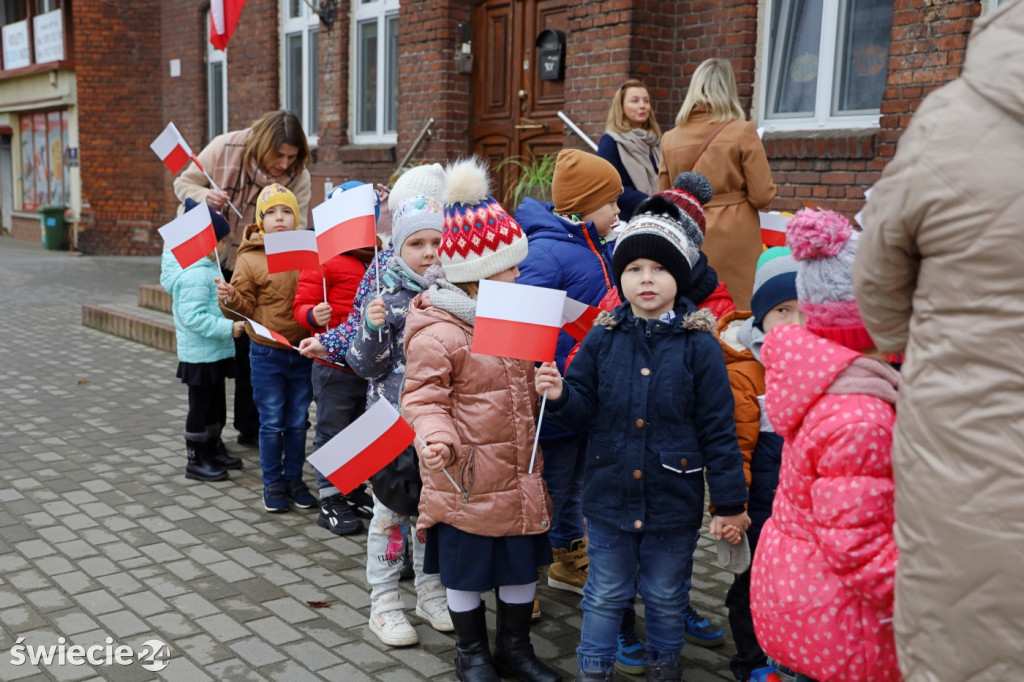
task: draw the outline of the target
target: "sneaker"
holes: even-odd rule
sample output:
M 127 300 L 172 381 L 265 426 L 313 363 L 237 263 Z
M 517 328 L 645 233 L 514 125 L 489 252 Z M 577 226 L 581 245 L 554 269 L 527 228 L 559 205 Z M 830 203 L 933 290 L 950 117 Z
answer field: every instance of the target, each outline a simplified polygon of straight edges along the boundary
M 685 640 L 696 645 L 706 647 L 717 647 L 725 642 L 725 634 L 723 630 L 713 625 L 704 617 L 697 612 L 691 605 L 687 607 L 684 613 L 685 626 L 684 635 Z
M 286 486 L 284 482 L 280 481 L 264 486 L 263 497 L 265 510 L 271 513 L 282 513 L 289 511 L 289 506 L 286 494 Z
M 422 587 L 417 592 L 417 598 L 416 615 L 428 623 L 434 629 L 440 632 L 453 632 L 454 628 L 448 608 L 445 589 L 441 584 L 439 580 L 435 580 Z
M 539 596 L 535 594 L 531 616 L 531 621 L 537 621 L 542 617 L 541 604 L 540 606 Z
M 575 593 L 582 596 L 587 577 L 589 565 L 589 559 L 586 553 L 586 540 L 581 538 L 573 541 L 568 549 L 553 548 L 554 562 L 548 567 L 548 585 L 552 588 Z
M 625 674 L 636 675 L 643 675 L 645 671 L 645 650 L 634 628 L 628 634 L 618 633 L 618 645 L 614 668 Z
M 343 536 L 361 533 L 364 529 L 362 521 L 356 517 L 350 506 L 342 495 L 339 493 L 320 500 L 320 512 L 317 522 L 318 526 L 329 530 L 336 535 Z
M 344 497 L 357 517 L 368 520 L 372 519 L 374 502 L 372 496 L 366 492 L 364 487 L 359 487 Z
M 774 666 L 768 666 L 758 668 L 752 671 L 748 682 L 781 682 L 781 679 Z
M 310 509 L 318 506 L 318 501 L 310 492 L 303 480 L 287 481 L 287 492 L 288 496 L 296 506 L 301 509 Z
M 385 593 L 372 602 L 368 628 L 386 645 L 395 647 L 415 645 L 419 642 L 418 636 L 415 630 L 409 622 L 404 612 L 404 607 L 400 593 L 396 590 Z

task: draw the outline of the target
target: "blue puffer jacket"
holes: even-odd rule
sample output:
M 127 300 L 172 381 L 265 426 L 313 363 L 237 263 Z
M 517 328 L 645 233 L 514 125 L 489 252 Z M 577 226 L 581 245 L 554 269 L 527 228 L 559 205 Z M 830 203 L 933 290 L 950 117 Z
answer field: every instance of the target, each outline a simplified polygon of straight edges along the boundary
M 748 496 L 735 430 L 733 396 L 720 346 L 715 334 L 714 315 L 681 298 L 672 323 L 636 318 L 627 303 L 599 317 L 599 325 L 585 338 L 565 378 L 563 395 L 547 404 L 550 418 L 574 429 L 589 428 L 583 489 L 583 516 L 615 527 L 625 532 L 695 530 L 702 525 L 706 475 L 712 506 L 723 516 L 741 513 Z
M 172 311 L 176 332 L 177 353 L 179 361 L 191 363 L 210 363 L 234 356 L 235 352 L 232 336 L 233 321 L 224 317 L 218 306 L 214 278 L 222 276 L 217 265 L 208 258 L 203 258 L 183 270 L 170 250 L 165 250 L 162 255 L 160 283 L 173 297 Z

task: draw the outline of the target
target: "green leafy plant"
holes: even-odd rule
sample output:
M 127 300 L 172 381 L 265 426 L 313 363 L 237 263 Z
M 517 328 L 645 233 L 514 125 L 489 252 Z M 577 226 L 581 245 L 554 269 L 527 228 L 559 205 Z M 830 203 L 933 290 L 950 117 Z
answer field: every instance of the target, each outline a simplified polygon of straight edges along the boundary
M 511 211 L 520 204 L 523 198 L 529 196 L 538 200 L 551 201 L 551 187 L 557 155 L 553 154 L 542 155 L 539 159 L 532 154 L 528 157 L 518 156 L 507 157 L 495 167 L 496 172 L 511 171 L 517 174 L 517 182 L 505 192 L 512 200 L 506 204 Z

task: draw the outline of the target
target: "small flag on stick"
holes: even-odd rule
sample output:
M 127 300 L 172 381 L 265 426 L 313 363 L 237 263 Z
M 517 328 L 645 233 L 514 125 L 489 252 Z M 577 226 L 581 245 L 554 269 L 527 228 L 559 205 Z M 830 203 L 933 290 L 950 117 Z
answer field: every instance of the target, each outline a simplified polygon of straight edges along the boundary
M 320 262 L 318 256 L 316 236 L 314 232 L 309 230 L 294 230 L 282 232 L 264 234 L 264 241 L 268 270 L 271 274 L 292 270 L 310 269 L 320 271 Z
M 158 231 L 183 269 L 188 267 L 213 251 L 217 243 L 210 212 L 207 203 L 199 203 L 192 209 L 184 213 L 173 221 L 158 229 Z
M 566 296 L 563 312 L 561 329 L 578 341 L 582 341 L 593 326 L 594 321 L 601 312 L 599 308 L 585 304 Z
M 554 360 L 559 331 L 562 327 L 564 304 L 566 295 L 564 291 L 539 287 L 487 280 L 480 280 L 475 325 L 471 350 L 475 353 L 541 362 Z
M 277 342 L 290 348 L 295 348 L 291 342 L 286 337 L 279 333 L 270 329 L 259 323 L 249 318 L 245 318 L 253 328 L 256 334 L 269 340 Z
M 308 457 L 310 463 L 344 494 L 348 494 L 371 476 L 382 469 L 412 444 L 416 436 L 412 428 L 387 400 L 379 400 L 364 412 L 365 413 Z
M 193 160 L 193 152 L 171 121 L 151 145 L 152 149 L 172 173 L 177 174 L 189 161 Z
M 786 246 L 786 225 L 793 214 L 789 213 L 769 212 L 759 212 L 762 243 L 767 247 Z
M 375 223 L 375 196 L 372 185 L 364 184 L 338 194 L 312 209 L 313 220 L 320 263 L 325 263 L 334 256 L 358 248 L 372 247 L 376 244 Z

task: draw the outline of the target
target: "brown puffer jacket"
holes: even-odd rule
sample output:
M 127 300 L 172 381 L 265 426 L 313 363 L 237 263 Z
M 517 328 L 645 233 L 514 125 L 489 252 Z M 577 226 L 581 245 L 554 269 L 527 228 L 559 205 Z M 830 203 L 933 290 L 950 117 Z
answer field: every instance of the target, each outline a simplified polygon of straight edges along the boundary
M 221 309 L 228 318 L 237 319 L 228 309 L 239 313 L 282 335 L 295 346 L 310 333 L 295 321 L 292 310 L 299 272 L 295 270 L 272 274 L 268 272 L 263 236 L 254 222 L 245 229 L 243 242 L 239 249 L 231 284 L 235 291 L 234 296 L 225 303 L 221 301 Z M 248 323 L 245 330 L 254 343 L 277 348 L 287 348 L 282 344 L 276 343 L 256 334 Z
M 532 475 L 528 473 L 535 428 L 536 395 L 533 386 L 534 364 L 524 361 L 471 353 L 473 326 L 429 301 L 432 289 L 417 296 L 410 304 L 405 333 L 406 375 L 402 398 L 402 413 L 425 443 L 448 443 L 455 457 L 445 467 L 463 491 L 459 493 L 443 473 L 432 473 L 421 465 L 423 487 L 419 505 L 418 532 L 442 522 L 469 533 L 492 537 L 534 535 L 549 531 L 552 508 L 541 473 L 544 463 L 539 449 Z

